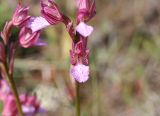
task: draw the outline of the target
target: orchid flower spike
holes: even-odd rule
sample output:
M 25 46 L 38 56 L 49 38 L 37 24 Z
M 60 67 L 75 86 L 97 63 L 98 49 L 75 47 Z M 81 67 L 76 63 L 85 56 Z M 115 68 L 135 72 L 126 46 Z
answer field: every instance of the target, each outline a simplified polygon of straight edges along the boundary
M 93 31 L 93 27 L 86 24 L 95 14 L 96 13 L 95 9 L 95 0 L 76 0 L 77 4 L 77 25 L 75 29 L 76 29 L 76 37 L 78 37 L 77 42 L 72 41 L 72 49 L 70 51 L 71 62 L 72 66 L 71 65 L 70 73 L 73 78 L 80 83 L 82 83 L 86 82 L 89 78 L 89 50 L 87 48 L 88 35 L 89 37 Z

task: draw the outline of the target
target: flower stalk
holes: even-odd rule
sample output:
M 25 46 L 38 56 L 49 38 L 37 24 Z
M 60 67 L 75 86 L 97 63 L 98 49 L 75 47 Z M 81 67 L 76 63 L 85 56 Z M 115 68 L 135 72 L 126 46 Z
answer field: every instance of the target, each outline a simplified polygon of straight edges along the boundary
M 23 113 L 20 101 L 16 86 L 14 80 L 11 73 L 10 75 L 9 73 L 7 63 L 3 64 L 5 63 L 2 63 L 1 66 L 2 69 L 5 74 L 3 75 L 5 75 L 5 79 L 6 79 L 10 87 L 15 98 L 18 111 L 20 116 L 24 116 Z
M 76 116 L 80 116 L 81 111 L 80 110 L 80 86 L 78 82 L 76 82 Z

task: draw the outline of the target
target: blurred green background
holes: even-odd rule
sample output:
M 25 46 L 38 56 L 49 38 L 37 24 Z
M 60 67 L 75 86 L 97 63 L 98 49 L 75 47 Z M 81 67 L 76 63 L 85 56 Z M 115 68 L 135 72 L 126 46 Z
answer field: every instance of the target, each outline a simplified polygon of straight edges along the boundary
M 160 0 L 96 0 L 97 15 L 88 23 L 94 27 L 94 32 L 89 39 L 88 47 L 90 48 L 90 65 L 91 72 L 89 81 L 85 84 L 81 84 L 81 102 L 82 116 L 160 116 L 160 39 Z M 48 42 L 48 46 L 44 47 L 34 47 L 27 49 L 19 48 L 16 55 L 14 76 L 20 93 L 26 92 L 30 94 L 36 94 L 42 105 L 48 112 L 43 116 L 75 116 L 74 105 L 74 85 L 70 79 L 69 70 L 70 66 L 69 57 L 69 50 L 71 46 L 71 42 L 63 24 L 49 27 L 42 32 L 41 37 Z M 15 9 L 16 5 L 16 1 L 10 0 L 0 0 L 0 30 L 2 30 L 6 20 L 10 20 Z M 75 21 L 75 7 L 74 0 L 57 0 L 57 2 L 63 12 Z M 30 14 L 34 16 L 39 16 L 40 12 L 40 0 L 23 0 L 23 3 L 30 6 Z M 18 32 L 16 29 L 13 33 L 12 38 L 16 39 Z

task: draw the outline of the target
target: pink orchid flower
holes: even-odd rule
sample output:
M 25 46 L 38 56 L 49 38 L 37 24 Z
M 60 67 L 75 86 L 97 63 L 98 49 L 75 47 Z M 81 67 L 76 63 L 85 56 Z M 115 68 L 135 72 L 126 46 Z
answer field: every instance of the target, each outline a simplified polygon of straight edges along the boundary
M 74 27 L 73 29 L 73 24 L 69 18 L 60 12 L 60 11 L 57 4 L 53 1 L 55 0 L 44 0 L 46 1 L 41 1 L 42 11 L 41 9 L 42 18 L 41 16 L 37 17 L 31 18 L 27 26 L 28 27 L 31 29 L 33 33 L 47 27 L 51 25 L 54 25 L 60 23 L 64 23 L 67 29 L 67 30 L 72 38 L 74 38 L 75 34 Z
M 19 35 L 19 42 L 22 47 L 27 48 L 33 46 L 33 45 L 40 46 L 46 45 L 46 43 L 45 43 L 41 40 L 39 40 L 40 32 L 40 31 L 42 28 L 43 27 L 51 25 L 42 17 L 37 17 L 37 18 L 29 16 L 28 13 L 29 7 L 18 5 L 14 14 L 12 18 L 12 22 L 14 26 L 19 26 L 21 29 Z M 37 23 L 32 23 L 35 22 Z
M 89 50 L 87 49 L 86 48 L 86 42 L 85 42 L 83 37 L 81 37 L 81 40 L 79 42 L 74 45 L 73 46 L 72 50 L 70 50 L 71 62 L 72 65 L 70 71 L 71 76 L 77 81 L 81 83 L 82 83 L 86 82 L 89 78 L 89 68 L 88 64 L 89 64 L 88 58 L 89 54 Z
M 80 41 L 76 43 L 73 42 L 72 49 L 71 51 L 70 49 L 71 64 L 72 64 L 71 66 L 70 73 L 73 78 L 80 83 L 82 83 L 86 82 L 89 78 L 89 65 L 88 67 L 89 63 L 89 51 L 86 47 L 87 43 L 87 38 L 86 38 L 82 36 L 80 36 Z
M 79 63 L 77 64 L 72 66 L 70 70 L 71 76 L 76 80 L 81 83 L 82 83 L 86 82 L 89 78 L 89 66 L 84 65 L 84 64 Z

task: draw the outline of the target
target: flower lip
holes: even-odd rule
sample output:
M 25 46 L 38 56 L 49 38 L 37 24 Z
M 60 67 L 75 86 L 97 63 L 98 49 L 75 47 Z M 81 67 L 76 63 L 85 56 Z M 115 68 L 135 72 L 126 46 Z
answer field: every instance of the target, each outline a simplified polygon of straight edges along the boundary
M 83 65 L 85 64 L 78 63 L 77 64 L 72 66 L 70 70 L 70 73 L 73 78 L 80 83 L 82 83 L 86 82 L 89 78 L 89 66 Z
M 31 29 L 33 33 L 42 29 L 48 26 L 50 26 L 50 25 L 46 19 L 40 16 L 38 17 L 32 17 L 28 22 L 27 27 Z
M 93 27 L 88 25 L 83 22 L 81 22 L 77 25 L 76 30 L 76 31 L 82 35 L 82 36 L 87 37 L 90 35 L 91 35 L 91 34 L 93 31 Z

